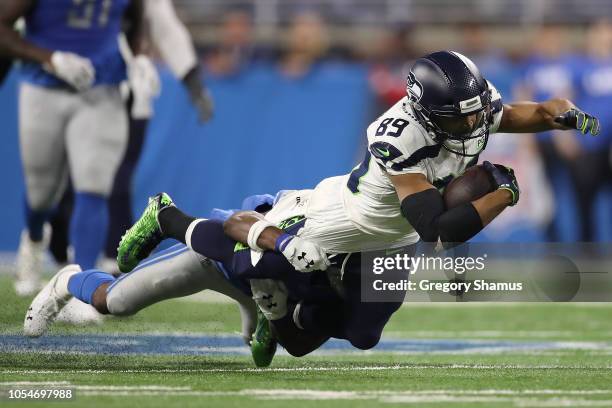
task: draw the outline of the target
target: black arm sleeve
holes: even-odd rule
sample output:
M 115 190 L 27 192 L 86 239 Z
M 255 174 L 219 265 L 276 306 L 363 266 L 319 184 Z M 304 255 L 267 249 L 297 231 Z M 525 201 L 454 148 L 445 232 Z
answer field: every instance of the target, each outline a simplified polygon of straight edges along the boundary
M 465 242 L 482 230 L 483 226 L 479 214 L 471 203 L 467 203 L 448 210 L 445 209 L 443 198 L 437 190 L 429 189 L 418 193 L 407 196 L 401 203 L 402 214 L 409 222 L 425 242 L 437 242 L 439 237 L 443 243 L 460 243 Z

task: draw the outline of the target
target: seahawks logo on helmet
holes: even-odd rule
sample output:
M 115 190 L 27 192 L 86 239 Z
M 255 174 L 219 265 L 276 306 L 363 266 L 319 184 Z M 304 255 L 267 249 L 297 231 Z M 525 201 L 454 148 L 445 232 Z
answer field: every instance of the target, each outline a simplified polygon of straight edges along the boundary
M 422 96 L 423 92 L 423 87 L 421 83 L 417 80 L 413 72 L 410 72 L 407 79 L 407 92 L 409 96 L 411 102 L 419 102 Z

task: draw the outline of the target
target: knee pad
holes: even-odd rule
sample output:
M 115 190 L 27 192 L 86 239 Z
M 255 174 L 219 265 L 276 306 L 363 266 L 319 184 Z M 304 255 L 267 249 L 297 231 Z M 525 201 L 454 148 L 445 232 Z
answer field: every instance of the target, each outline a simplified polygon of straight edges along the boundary
M 137 311 L 137 309 L 133 307 L 133 303 L 131 303 L 118 293 L 114 292 L 107 292 L 107 308 L 110 314 L 117 316 L 129 316 L 135 314 Z

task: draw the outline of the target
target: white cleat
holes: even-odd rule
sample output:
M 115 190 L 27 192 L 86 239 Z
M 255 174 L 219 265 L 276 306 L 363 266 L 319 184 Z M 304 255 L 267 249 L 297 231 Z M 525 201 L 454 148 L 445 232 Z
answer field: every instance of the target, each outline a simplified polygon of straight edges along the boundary
M 39 337 L 45 333 L 60 311 L 68 302 L 72 296 L 68 291 L 67 285 L 70 277 L 76 273 L 81 272 L 81 268 L 77 265 L 68 265 L 60 270 L 35 297 L 27 311 L 24 322 L 24 335 L 31 337 Z
M 54 321 L 78 326 L 93 325 L 98 325 L 103 323 L 103 315 L 98 312 L 94 307 L 75 298 L 71 298 L 67 303 L 60 311 L 55 320 Z
M 31 296 L 41 289 L 42 283 L 41 277 L 42 273 L 44 255 L 50 239 L 51 230 L 49 225 L 45 224 L 43 231 L 43 239 L 39 242 L 32 241 L 27 230 L 22 231 L 17 257 L 17 263 L 16 280 L 14 286 L 16 292 L 18 296 L 25 297 Z

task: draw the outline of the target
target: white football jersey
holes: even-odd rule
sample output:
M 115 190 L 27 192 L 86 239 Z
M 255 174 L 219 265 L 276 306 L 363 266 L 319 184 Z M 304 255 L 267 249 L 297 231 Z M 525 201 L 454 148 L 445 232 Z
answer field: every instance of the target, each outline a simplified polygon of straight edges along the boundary
M 347 184 L 343 191 L 344 206 L 352 221 L 359 225 L 363 230 L 377 234 L 390 234 L 397 235 L 414 233 L 413 229 L 401 214 L 400 203 L 389 176 L 410 173 L 422 173 L 430 183 L 441 190 L 455 177 L 463 173 L 466 168 L 476 163 L 479 158 L 462 156 L 451 152 L 435 141 L 415 117 L 413 109 L 405 96 L 367 128 L 368 148 L 364 161 L 356 167 L 348 177 Z M 501 96 L 490 82 L 493 118 L 489 133 L 496 132 L 501 120 L 502 112 Z M 467 150 L 476 151 L 475 146 L 480 147 L 485 141 L 485 136 L 465 142 Z M 458 144 L 454 149 L 460 149 L 462 144 Z
M 430 183 L 441 190 L 455 177 L 463 173 L 466 168 L 476 163 L 478 158 L 458 155 L 447 150 L 434 140 L 416 118 L 406 96 L 377 119 L 367 128 L 368 149 L 364 161 L 354 168 L 350 174 L 323 179 L 313 191 L 294 192 L 299 199 L 290 194 L 280 200 L 278 208 L 274 208 L 266 217 L 276 222 L 299 213 L 305 215 L 307 220 L 305 226 L 297 235 L 316 243 L 329 252 L 354 252 L 398 248 L 418 242 L 419 236 L 401 213 L 400 203 L 390 176 L 411 173 L 420 173 L 425 175 Z M 493 118 L 489 133 L 496 132 L 502 117 L 502 107 L 501 96 L 490 82 Z M 468 150 L 485 143 L 484 137 L 466 142 Z

